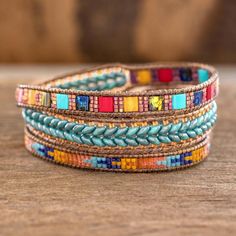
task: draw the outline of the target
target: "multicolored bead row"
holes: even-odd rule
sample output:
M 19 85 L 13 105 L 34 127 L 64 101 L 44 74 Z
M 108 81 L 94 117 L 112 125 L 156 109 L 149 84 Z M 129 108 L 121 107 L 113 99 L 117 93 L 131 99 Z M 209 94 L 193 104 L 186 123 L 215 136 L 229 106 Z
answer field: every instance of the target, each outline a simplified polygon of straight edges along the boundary
M 190 151 L 185 151 L 178 154 L 168 155 L 163 155 L 155 157 L 138 158 L 134 157 L 107 157 L 95 156 L 83 155 L 69 152 L 65 152 L 55 148 L 34 141 L 27 136 L 25 136 L 25 144 L 27 149 L 35 155 L 48 160 L 56 163 L 70 166 L 79 168 L 94 169 L 102 170 L 125 171 L 130 171 L 128 172 L 137 171 L 156 171 L 169 170 L 187 167 L 196 164 L 205 159 L 208 154 L 210 145 L 206 144 Z
M 96 95 L 91 92 L 91 95 L 84 94 L 78 91 L 66 91 L 54 92 L 56 89 L 40 89 L 21 86 L 17 89 L 17 99 L 18 105 L 22 106 L 42 108 L 49 108 L 74 112 L 75 111 L 81 111 L 105 113 L 114 113 L 147 112 L 160 111 L 183 110 L 200 106 L 216 98 L 218 85 L 216 80 L 212 80 L 209 84 L 193 91 L 172 93 L 167 92 L 161 95 L 148 95 L 148 93 L 139 95 L 131 94 L 133 95 L 114 95 L 110 96 Z M 171 83 L 175 81 L 190 82 L 196 81 L 200 84 L 209 81 L 209 72 L 205 69 L 178 68 L 170 69 L 165 68 L 156 70 L 152 69 L 146 70 L 132 70 L 126 80 L 134 84 L 144 85 L 153 83 L 158 81 L 162 83 Z M 118 75 L 121 76 L 122 72 Z M 154 73 L 157 76 L 153 76 Z
M 155 82 L 169 83 L 175 81 L 188 82 L 197 81 L 200 83 L 206 82 L 209 78 L 209 73 L 208 71 L 204 69 L 192 68 L 161 68 L 157 69 L 153 68 L 155 69 L 148 69 L 150 70 L 145 69 L 141 70 L 131 71 L 131 80 L 133 84 L 139 84 L 146 85 Z
M 28 150 L 35 155 L 47 160 L 57 163 L 80 168 L 115 171 L 129 171 L 133 172 L 171 170 L 195 165 L 205 159 L 209 151 L 210 140 L 209 136 L 216 121 L 216 113 L 217 107 L 214 100 L 218 93 L 218 74 L 212 67 L 194 63 L 186 63 L 188 64 L 128 66 L 124 65 L 107 65 L 56 78 L 37 86 L 21 85 L 16 90 L 17 104 L 23 108 L 23 117 L 25 121 L 25 143 Z
M 160 111 L 179 110 L 196 107 L 214 99 L 217 93 L 217 84 L 212 84 L 205 88 L 199 91 L 179 94 L 158 96 L 126 96 L 128 97 L 120 96 L 99 96 L 73 95 L 58 93 L 51 93 L 30 89 L 23 88 L 19 88 L 17 92 L 17 101 L 20 106 L 28 105 L 31 106 L 41 106 L 47 108 L 51 108 L 61 110 L 100 112 L 104 113 L 127 112 L 143 112 Z

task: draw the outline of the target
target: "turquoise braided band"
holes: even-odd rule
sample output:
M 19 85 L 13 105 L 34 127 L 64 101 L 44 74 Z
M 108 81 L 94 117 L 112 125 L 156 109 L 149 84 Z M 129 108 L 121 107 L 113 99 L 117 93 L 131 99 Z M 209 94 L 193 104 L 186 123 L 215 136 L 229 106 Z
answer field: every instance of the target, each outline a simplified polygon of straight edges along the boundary
M 123 86 L 126 82 L 126 79 L 125 74 L 117 72 L 113 72 L 111 73 L 102 75 L 94 76 L 80 80 L 70 81 L 63 84 L 62 84 L 55 86 L 62 89 L 73 89 L 89 91 L 97 91 L 108 90 L 119 87 Z
M 178 142 L 196 137 L 203 134 L 207 131 L 214 125 L 217 116 L 216 113 L 217 107 L 214 102 L 213 105 L 209 112 L 195 119 L 186 122 L 170 123 L 167 125 L 162 124 L 151 126 L 121 127 L 117 126 L 112 128 L 105 126 L 91 126 L 84 124 L 80 124 L 66 120 L 59 119 L 53 116 L 49 116 L 29 109 L 23 109 L 23 116 L 27 124 L 29 124 L 34 128 L 47 134 L 52 136 L 81 144 L 100 146 L 100 147 L 109 146 L 113 147 L 117 146 L 124 147 L 129 146 L 148 145 L 152 144 L 157 145 L 164 143 Z

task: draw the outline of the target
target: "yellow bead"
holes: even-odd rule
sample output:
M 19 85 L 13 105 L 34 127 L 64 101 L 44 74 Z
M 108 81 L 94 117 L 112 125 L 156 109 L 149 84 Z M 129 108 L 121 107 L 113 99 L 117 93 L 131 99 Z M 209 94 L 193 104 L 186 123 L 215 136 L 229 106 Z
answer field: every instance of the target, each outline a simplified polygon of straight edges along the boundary
M 48 151 L 48 155 L 53 156 L 54 156 L 54 152 Z
M 149 102 L 151 106 L 151 109 L 154 110 L 159 110 L 159 111 L 163 109 L 163 104 L 164 98 L 159 96 L 152 96 L 151 98 L 150 96 Z
M 138 71 L 137 74 L 137 80 L 138 84 L 145 85 L 150 84 L 152 80 L 152 76 L 150 71 L 148 70 L 140 70 L 142 71 Z
M 132 165 L 131 168 L 135 170 L 136 168 L 137 170 L 137 159 L 136 158 L 132 158 L 131 161 Z
M 124 158 L 122 158 L 121 161 L 121 169 L 124 170 L 126 169 L 126 162 Z
M 37 91 L 33 90 L 29 90 L 28 97 L 28 103 L 31 105 L 35 105 L 35 92 Z
M 138 107 L 139 109 L 138 104 L 138 97 L 124 97 L 124 112 L 134 112 L 139 110 Z

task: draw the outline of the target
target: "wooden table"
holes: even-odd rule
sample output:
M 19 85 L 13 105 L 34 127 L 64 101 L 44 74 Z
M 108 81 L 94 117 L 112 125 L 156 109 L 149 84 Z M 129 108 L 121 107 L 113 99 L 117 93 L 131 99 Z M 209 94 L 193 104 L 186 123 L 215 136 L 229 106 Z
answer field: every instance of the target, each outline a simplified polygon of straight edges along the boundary
M 0 66 L 0 101 L 1 105 L 0 128 L 0 151 L 0 235 L 58 235 L 110 235 L 114 236 L 127 235 L 202 235 L 236 235 L 236 163 L 235 159 L 236 147 L 236 84 L 234 78 L 235 68 L 221 68 L 221 94 L 218 100 L 219 106 L 219 119 L 214 132 L 211 155 L 205 162 L 193 168 L 175 172 L 163 173 L 127 174 L 86 171 L 55 165 L 33 157 L 25 150 L 23 142 L 23 121 L 20 114 L 20 110 L 15 107 L 14 92 L 16 83 L 26 82 L 30 79 L 42 79 L 65 70 L 73 70 L 76 66 L 62 68 L 58 67 L 10 67 Z

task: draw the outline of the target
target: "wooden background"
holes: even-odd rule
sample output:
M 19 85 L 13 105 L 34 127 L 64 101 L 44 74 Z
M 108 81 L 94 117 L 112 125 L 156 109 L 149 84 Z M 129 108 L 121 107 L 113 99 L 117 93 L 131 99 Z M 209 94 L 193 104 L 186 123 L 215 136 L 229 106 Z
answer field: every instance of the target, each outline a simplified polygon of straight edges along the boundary
M 236 2 L 232 0 L 206 0 L 202 1 L 196 0 L 128 0 L 51 0 L 0 0 L 0 62 L 118 62 L 170 61 L 181 60 L 189 61 L 236 62 L 236 32 L 235 28 L 236 16 Z
M 138 235 L 152 236 L 161 235 L 167 236 L 200 235 L 214 236 L 221 235 L 236 235 L 236 163 L 235 159 L 236 147 L 236 128 L 235 124 L 236 108 L 236 84 L 234 83 L 236 68 L 220 68 L 220 73 L 222 78 L 219 101 L 219 118 L 214 133 L 212 143 L 212 151 L 208 159 L 201 164 L 193 168 L 175 172 L 134 174 L 97 172 L 74 169 L 52 164 L 32 156 L 25 150 L 23 142 L 23 122 L 19 110 L 15 105 L 14 94 L 16 83 L 27 83 L 31 79 L 44 79 L 53 74 L 73 69 L 65 67 L 10 67 L 0 66 L 0 105 L 1 109 L 0 118 L 0 223 L 0 234 L 5 236 L 50 235 L 60 236 L 65 235 L 99 235 L 103 236 Z

